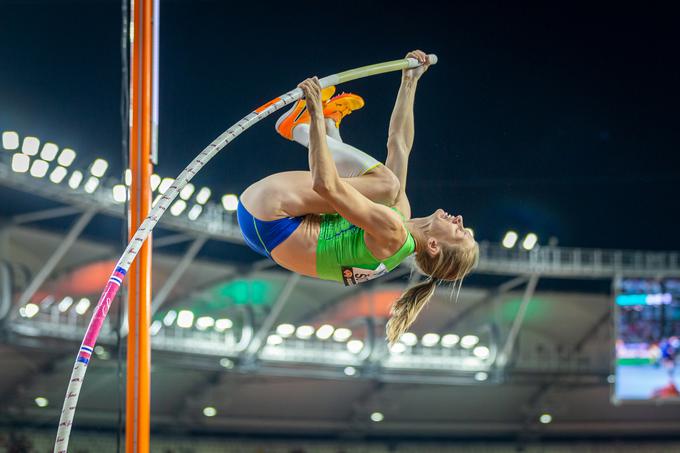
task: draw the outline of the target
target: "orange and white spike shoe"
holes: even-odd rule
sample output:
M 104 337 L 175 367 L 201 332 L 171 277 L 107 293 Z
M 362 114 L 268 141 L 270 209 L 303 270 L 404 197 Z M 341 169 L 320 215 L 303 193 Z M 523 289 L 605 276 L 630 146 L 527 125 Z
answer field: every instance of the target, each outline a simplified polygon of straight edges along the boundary
M 296 102 L 290 110 L 282 115 L 277 121 L 275 125 L 275 129 L 280 135 L 289 140 L 293 140 L 293 129 L 300 124 L 308 124 L 310 121 L 310 116 L 306 106 L 306 101 L 302 99 Z M 322 103 L 328 101 L 335 92 L 335 86 L 330 86 L 321 90 L 321 97 Z
M 364 100 L 361 96 L 351 93 L 343 93 L 336 96 L 327 101 L 324 106 L 324 117 L 329 118 L 335 121 L 336 128 L 339 128 L 341 122 L 344 117 L 350 114 L 354 111 L 363 108 L 365 104 Z

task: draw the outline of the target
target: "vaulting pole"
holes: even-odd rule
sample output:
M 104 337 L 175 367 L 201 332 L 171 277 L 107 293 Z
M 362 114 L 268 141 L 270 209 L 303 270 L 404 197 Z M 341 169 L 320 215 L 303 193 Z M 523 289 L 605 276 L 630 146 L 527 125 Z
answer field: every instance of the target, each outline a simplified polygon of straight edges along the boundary
M 132 240 L 135 232 L 149 214 L 151 206 L 151 196 L 150 179 L 152 172 L 151 154 L 152 150 L 153 52 L 153 0 L 132 0 L 131 49 L 130 108 L 130 150 L 129 159 L 131 172 L 129 240 Z M 137 259 L 129 269 L 128 306 L 128 317 L 126 395 L 126 453 L 145 453 L 149 451 L 150 413 L 150 347 L 149 322 L 151 299 L 151 244 L 148 239 L 141 247 Z

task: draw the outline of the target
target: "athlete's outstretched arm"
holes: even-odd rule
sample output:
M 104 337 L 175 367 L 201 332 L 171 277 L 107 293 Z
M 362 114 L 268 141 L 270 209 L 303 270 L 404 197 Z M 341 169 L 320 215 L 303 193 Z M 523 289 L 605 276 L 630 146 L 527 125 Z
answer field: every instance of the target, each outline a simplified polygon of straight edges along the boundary
M 320 86 L 317 78 L 304 80 L 299 86 L 304 92 L 311 119 L 310 124 L 309 159 L 314 191 L 330 203 L 336 212 L 353 224 L 358 226 L 364 230 L 366 234 L 380 240 L 384 243 L 393 241 L 399 245 L 403 244 L 405 233 L 399 217 L 387 207 L 373 202 L 363 195 L 351 185 L 339 177 L 335 164 L 329 151 L 326 140 L 325 122 L 321 102 Z
M 407 218 L 411 218 L 411 209 L 406 193 L 406 185 L 409 155 L 414 141 L 414 117 L 413 110 L 415 94 L 419 78 L 426 71 L 429 66 L 427 54 L 417 49 L 407 54 L 406 58 L 415 58 L 424 64 L 414 69 L 407 69 L 402 72 L 402 80 L 390 121 L 387 145 L 388 153 L 386 165 L 397 177 L 400 183 L 401 189 L 395 205 Z

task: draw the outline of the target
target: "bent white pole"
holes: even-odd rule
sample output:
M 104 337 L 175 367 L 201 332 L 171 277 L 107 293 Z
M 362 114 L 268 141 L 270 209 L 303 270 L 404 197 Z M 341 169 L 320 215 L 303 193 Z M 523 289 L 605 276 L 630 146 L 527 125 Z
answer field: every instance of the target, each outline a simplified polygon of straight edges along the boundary
M 112 302 L 128 270 L 142 245 L 157 223 L 185 185 L 223 148 L 247 129 L 266 117 L 285 106 L 300 99 L 303 94 L 301 89 L 296 88 L 266 103 L 249 114 L 227 130 L 201 151 L 181 173 L 152 209 L 135 233 L 118 262 L 96 306 L 76 359 L 67 390 L 61 414 L 54 448 L 54 452 L 66 453 L 72 424 L 81 387 L 97 339 Z M 407 58 L 357 68 L 322 78 L 320 82 L 323 88 L 334 85 L 369 76 L 421 66 L 418 60 Z M 428 61 L 434 65 L 437 61 L 436 55 L 431 54 Z

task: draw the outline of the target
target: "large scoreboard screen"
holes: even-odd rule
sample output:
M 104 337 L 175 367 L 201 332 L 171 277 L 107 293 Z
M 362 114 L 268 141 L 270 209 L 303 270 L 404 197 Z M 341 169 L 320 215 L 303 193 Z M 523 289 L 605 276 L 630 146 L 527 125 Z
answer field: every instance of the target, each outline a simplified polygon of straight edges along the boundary
M 616 347 L 615 358 L 616 376 L 614 394 L 614 399 L 619 402 L 652 400 L 657 401 L 680 401 L 680 279 L 623 279 L 617 282 L 615 298 Z

